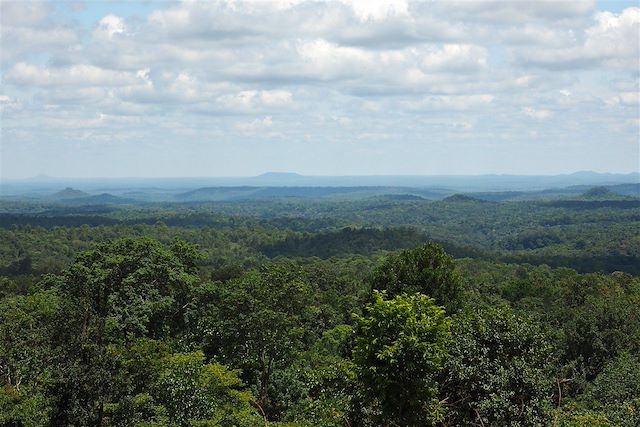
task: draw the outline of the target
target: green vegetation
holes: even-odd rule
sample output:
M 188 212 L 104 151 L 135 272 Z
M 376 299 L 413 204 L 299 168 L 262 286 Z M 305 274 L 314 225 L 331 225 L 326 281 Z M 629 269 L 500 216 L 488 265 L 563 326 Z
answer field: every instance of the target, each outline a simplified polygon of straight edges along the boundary
M 578 199 L 532 202 L 488 202 L 461 195 L 437 202 L 408 197 L 380 197 L 356 201 L 280 200 L 211 204 L 158 204 L 127 206 L 82 206 L 2 202 L 0 237 L 0 426 L 431 426 L 640 426 L 640 208 L 621 204 L 635 201 L 596 189 Z

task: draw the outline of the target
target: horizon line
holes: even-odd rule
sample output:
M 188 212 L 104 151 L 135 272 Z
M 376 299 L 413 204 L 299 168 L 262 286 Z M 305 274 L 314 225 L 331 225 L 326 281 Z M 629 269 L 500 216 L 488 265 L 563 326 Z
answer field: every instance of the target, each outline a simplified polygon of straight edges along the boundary
M 110 177 L 100 176 L 54 176 L 43 174 L 19 178 L 9 178 L 0 176 L 0 181 L 14 181 L 45 180 L 112 180 L 135 179 L 151 180 L 172 179 L 251 179 L 262 178 L 273 176 L 308 178 L 365 178 L 376 177 L 380 178 L 391 177 L 416 178 L 443 177 L 476 177 L 499 176 L 528 177 L 543 177 L 568 176 L 582 174 L 609 175 L 640 175 L 640 170 L 629 172 L 600 172 L 589 170 L 578 170 L 573 172 L 557 173 L 523 173 L 519 174 L 511 173 L 500 173 L 456 174 L 367 174 L 341 175 L 307 175 L 294 172 L 286 172 L 270 171 L 261 173 L 257 175 L 233 175 L 205 176 L 201 175 L 195 176 L 114 176 Z

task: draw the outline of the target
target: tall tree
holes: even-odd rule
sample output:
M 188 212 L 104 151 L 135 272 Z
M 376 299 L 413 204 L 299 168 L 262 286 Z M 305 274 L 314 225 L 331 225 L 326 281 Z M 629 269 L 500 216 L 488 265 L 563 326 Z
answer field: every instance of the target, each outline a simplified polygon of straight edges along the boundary
M 286 368 L 296 351 L 300 350 L 305 329 L 303 325 L 307 311 L 310 294 L 309 285 L 303 281 L 302 271 L 298 267 L 288 264 L 269 266 L 248 273 L 240 279 L 214 284 L 210 289 L 211 294 L 208 299 L 213 302 L 203 309 L 208 313 L 197 320 L 198 334 L 202 337 L 207 355 L 242 369 L 245 381 L 256 388 L 258 399 L 255 403 L 272 417 L 277 417 L 278 409 L 274 403 L 270 401 L 270 391 L 274 370 Z
M 57 290 L 63 303 L 57 318 L 58 328 L 53 338 L 54 368 L 54 381 L 52 394 L 56 396 L 54 423 L 103 425 L 105 405 L 121 398 L 126 379 L 118 375 L 122 362 L 118 346 L 126 346 L 139 337 L 168 338 L 174 336 L 181 327 L 189 296 L 198 279 L 195 269 L 197 250 L 183 243 L 177 243 L 168 249 L 157 241 L 145 238 L 129 238 L 97 245 L 96 249 L 79 254 L 73 264 L 59 277 L 46 279 Z
M 529 316 L 518 314 L 507 307 L 479 309 L 480 310 L 455 316 L 452 322 L 453 341 L 443 377 L 441 394 L 442 400 L 448 404 L 448 416 L 446 425 L 470 425 L 537 426 L 547 424 L 552 388 L 551 380 L 554 367 L 553 349 L 541 325 Z
M 374 419 L 382 425 L 393 426 L 429 426 L 442 415 L 442 408 L 437 397 L 438 391 L 437 374 L 442 370 L 450 338 L 449 323 L 442 308 L 437 306 L 433 299 L 421 294 L 406 295 L 402 294 L 390 300 L 384 300 L 384 294 L 375 291 L 374 302 L 366 306 L 364 316 L 355 315 L 357 330 L 353 358 L 357 368 L 364 404 L 371 408 Z
M 386 291 L 389 298 L 402 293 L 422 293 L 434 298 L 437 304 L 445 307 L 446 311 L 450 314 L 459 310 L 462 305 L 462 282 L 452 257 L 445 252 L 442 247 L 432 242 L 414 249 L 404 250 L 397 254 L 389 256 L 374 272 L 371 279 L 372 290 Z

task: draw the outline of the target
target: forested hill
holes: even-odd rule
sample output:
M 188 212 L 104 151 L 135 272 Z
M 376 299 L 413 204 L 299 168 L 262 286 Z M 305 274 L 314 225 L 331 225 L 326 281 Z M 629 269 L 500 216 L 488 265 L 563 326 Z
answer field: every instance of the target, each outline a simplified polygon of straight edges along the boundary
M 142 425 L 325 426 L 377 425 L 433 426 L 470 425 L 637 426 L 640 406 L 640 279 L 623 273 L 581 275 L 572 270 L 468 260 L 456 262 L 432 242 L 382 258 L 342 257 L 323 262 L 319 259 L 264 261 L 252 268 L 242 264 L 246 256 L 226 245 L 219 250 L 232 250 L 231 264 L 212 266 L 197 248 L 178 240 L 168 246 L 143 236 L 97 244 L 89 251 L 78 254 L 59 274 L 43 276 L 27 287 L 18 275 L 1 278 L 0 309 L 0 424 L 5 425 Z
M 158 204 L 143 206 L 112 205 L 74 206 L 5 202 L 5 213 L 0 213 L 0 228 L 4 228 L 0 256 L 0 269 L 29 257 L 34 272 L 49 271 L 44 267 L 52 255 L 39 247 L 45 244 L 67 263 L 77 250 L 89 248 L 92 242 L 107 238 L 149 234 L 165 241 L 180 238 L 200 244 L 205 248 L 231 244 L 258 259 L 280 256 L 297 257 L 319 256 L 324 258 L 354 254 L 368 255 L 415 246 L 428 240 L 437 241 L 455 256 L 570 267 L 582 272 L 605 272 L 622 271 L 640 274 L 640 208 L 636 199 L 620 196 L 609 199 L 582 196 L 553 201 L 488 202 L 461 195 L 437 201 L 408 198 L 375 198 L 349 201 L 285 200 L 187 204 Z
M 460 193 L 439 201 L 408 195 L 378 195 L 357 199 L 295 198 L 192 203 L 68 204 L 50 200 L 0 201 L 0 426 L 195 426 L 393 426 L 639 426 L 640 420 L 640 208 L 634 199 L 598 187 L 553 200 L 492 202 Z

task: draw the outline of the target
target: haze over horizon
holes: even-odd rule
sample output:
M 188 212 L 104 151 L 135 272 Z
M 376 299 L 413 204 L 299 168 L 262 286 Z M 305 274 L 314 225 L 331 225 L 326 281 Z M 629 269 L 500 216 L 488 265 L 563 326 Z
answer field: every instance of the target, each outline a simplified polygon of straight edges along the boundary
M 252 177 L 270 171 L 294 171 L 304 176 L 441 175 L 556 175 L 585 171 L 627 173 L 640 171 L 640 8 L 636 1 L 500 1 L 450 2 L 362 1 L 311 2 L 275 1 L 162 2 L 1 1 L 0 180 L 39 176 L 86 178 Z
M 301 174 L 296 172 L 276 171 L 269 171 L 254 175 L 222 175 L 218 176 L 212 175 L 156 176 L 113 176 L 109 177 L 101 176 L 54 176 L 43 174 L 19 178 L 6 178 L 0 177 L 0 181 L 13 181 L 44 180 L 59 180 L 63 181 L 68 180 L 108 180 L 147 179 L 151 180 L 176 179 L 238 179 L 247 178 L 251 179 L 270 178 L 272 177 L 285 179 L 306 178 L 383 178 L 387 177 L 396 178 L 417 178 L 476 177 L 503 176 L 534 177 L 538 176 L 543 177 L 589 175 L 600 176 L 625 176 L 640 177 L 640 172 L 636 171 L 626 173 L 608 172 L 600 172 L 582 170 L 578 171 L 556 174 L 510 174 L 506 173 L 466 174 L 440 174 L 426 175 L 400 174 L 342 175 L 321 175 L 323 174 L 309 175 Z

